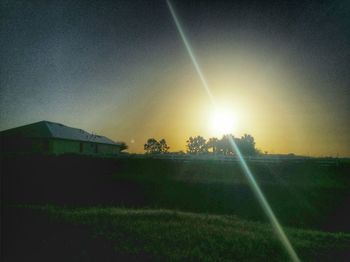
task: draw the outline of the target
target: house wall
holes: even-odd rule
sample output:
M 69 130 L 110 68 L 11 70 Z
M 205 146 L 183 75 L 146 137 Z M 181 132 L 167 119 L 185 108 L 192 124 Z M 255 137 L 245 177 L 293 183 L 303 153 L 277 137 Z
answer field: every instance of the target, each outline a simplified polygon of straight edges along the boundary
M 120 147 L 116 145 L 111 145 L 101 144 L 96 145 L 98 146 L 97 151 L 98 149 L 98 153 L 105 154 L 115 154 L 120 153 Z
M 80 153 L 80 144 L 78 141 L 62 140 L 56 139 L 52 139 L 50 142 L 50 152 L 54 154 L 74 153 Z
M 75 141 L 56 139 L 52 139 L 50 142 L 50 152 L 54 154 L 74 153 L 81 154 L 115 154 L 120 153 L 120 147 L 116 145 L 110 145 L 93 143 L 89 142 Z
M 97 144 L 96 143 L 82 142 L 81 141 L 82 146 L 82 150 L 81 153 L 86 154 L 93 154 L 97 152 L 96 150 L 97 146 Z

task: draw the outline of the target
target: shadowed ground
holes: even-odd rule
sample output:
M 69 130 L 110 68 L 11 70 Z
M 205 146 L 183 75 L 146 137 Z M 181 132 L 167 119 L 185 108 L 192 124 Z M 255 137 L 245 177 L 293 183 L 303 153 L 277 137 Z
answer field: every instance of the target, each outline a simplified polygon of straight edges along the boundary
M 141 261 L 233 261 L 285 261 L 289 259 L 268 224 L 244 221 L 233 216 L 198 214 L 175 211 L 171 210 L 108 208 L 97 207 L 68 209 L 49 206 L 23 206 L 21 207 L 10 207 L 5 210 L 5 221 L 7 225 L 4 232 L 4 254 L 5 261 L 49 261 Z M 286 232 L 299 255 L 305 261 L 346 261 L 350 259 L 350 234 L 340 233 L 327 233 L 316 231 L 286 228 Z
M 79 156 L 8 156 L 2 158 L 2 251 L 7 261 L 102 261 L 129 260 L 225 261 L 268 260 L 285 261 L 287 257 L 271 230 L 237 163 L 223 163 L 219 161 L 175 161 L 164 159 L 120 159 Z M 284 161 L 277 163 L 249 163 L 270 204 L 286 231 L 302 260 L 316 261 L 349 260 L 350 204 L 349 162 L 345 161 L 331 165 L 323 165 L 313 159 L 302 162 Z

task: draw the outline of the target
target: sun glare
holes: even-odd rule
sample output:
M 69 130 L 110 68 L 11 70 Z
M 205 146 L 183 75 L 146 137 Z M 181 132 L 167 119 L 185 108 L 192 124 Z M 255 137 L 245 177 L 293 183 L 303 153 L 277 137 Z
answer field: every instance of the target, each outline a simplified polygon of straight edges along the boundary
M 229 111 L 221 110 L 216 110 L 212 115 L 210 121 L 211 128 L 215 135 L 222 135 L 232 133 L 235 131 L 237 120 L 233 113 Z

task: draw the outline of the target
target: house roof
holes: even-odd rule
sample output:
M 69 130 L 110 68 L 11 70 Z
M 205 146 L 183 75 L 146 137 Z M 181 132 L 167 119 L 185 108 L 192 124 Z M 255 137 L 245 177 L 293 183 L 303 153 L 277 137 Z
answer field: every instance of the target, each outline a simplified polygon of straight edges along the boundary
M 81 129 L 66 126 L 62 124 L 48 121 L 42 121 L 35 123 L 11 129 L 6 130 L 1 132 L 2 135 L 18 135 L 23 137 L 34 138 L 52 138 L 72 140 L 90 142 L 115 145 L 119 145 L 122 143 L 115 142 L 107 137 L 89 133 Z

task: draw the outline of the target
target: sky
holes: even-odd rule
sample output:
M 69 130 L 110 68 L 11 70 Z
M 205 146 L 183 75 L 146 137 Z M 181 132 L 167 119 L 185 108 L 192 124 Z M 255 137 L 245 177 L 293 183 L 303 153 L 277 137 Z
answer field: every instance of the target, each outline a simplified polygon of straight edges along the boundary
M 186 139 L 190 136 L 202 135 L 206 138 L 223 135 L 212 127 L 213 108 L 180 37 L 165 1 L 78 1 L 5 1 L 1 2 L 0 75 L 0 130 L 44 120 L 56 122 L 106 136 L 114 140 L 127 142 L 130 152 L 143 152 L 143 145 L 150 136 L 158 139 L 165 138 L 172 151 L 185 150 Z M 222 110 L 229 113 L 235 121 L 231 131 L 236 137 L 247 133 L 255 137 L 257 148 L 270 153 L 290 153 L 313 156 L 350 156 L 350 4 L 347 0 L 320 1 L 193 1 L 171 0 L 176 12 L 217 103 Z

